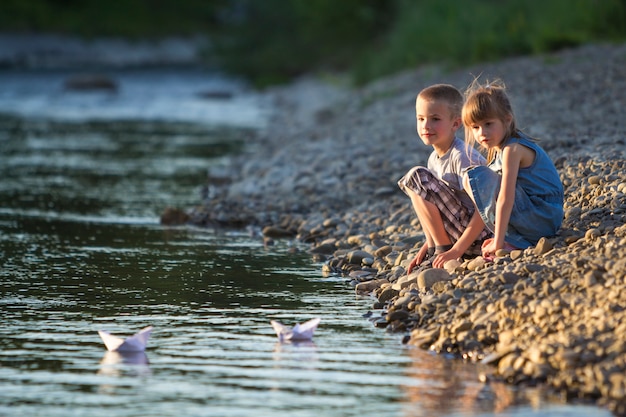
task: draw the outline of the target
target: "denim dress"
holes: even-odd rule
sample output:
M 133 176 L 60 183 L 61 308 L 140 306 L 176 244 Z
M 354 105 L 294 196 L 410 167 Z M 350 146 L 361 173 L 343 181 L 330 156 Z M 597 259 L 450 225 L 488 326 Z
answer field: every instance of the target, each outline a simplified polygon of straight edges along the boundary
M 504 146 L 514 143 L 518 143 L 531 149 L 535 152 L 535 159 L 529 167 L 519 169 L 515 193 L 515 200 L 506 234 L 505 241 L 520 249 L 535 245 L 541 237 L 546 237 L 555 235 L 562 224 L 564 197 L 563 187 L 558 173 L 552 161 L 545 151 L 533 141 L 518 131 L 517 137 L 509 138 Z M 483 220 L 488 229 L 495 233 L 495 215 L 496 201 L 500 188 L 502 176 L 502 151 L 495 158 L 488 166 L 478 166 L 469 168 L 467 174 L 476 205 Z

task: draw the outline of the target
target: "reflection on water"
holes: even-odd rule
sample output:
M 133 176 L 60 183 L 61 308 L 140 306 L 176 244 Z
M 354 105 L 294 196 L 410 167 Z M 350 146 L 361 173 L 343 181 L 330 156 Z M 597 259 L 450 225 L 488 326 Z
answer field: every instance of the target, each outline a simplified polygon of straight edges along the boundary
M 497 381 L 486 383 L 479 381 L 480 366 L 469 367 L 458 361 L 434 361 L 432 352 L 427 352 L 417 349 L 410 349 L 408 352 L 413 360 L 406 372 L 412 379 L 424 381 L 423 384 L 403 387 L 408 402 L 405 415 L 413 417 L 439 414 L 454 415 L 457 409 L 485 413 L 494 413 L 500 415 L 515 405 L 524 405 L 533 402 L 521 400 L 517 402 L 515 397 L 538 391 L 532 390 L 516 391 L 510 386 Z M 438 376 L 437 380 L 432 380 L 434 375 Z
M 109 366 L 121 364 L 140 365 L 147 367 L 149 363 L 148 358 L 145 352 L 125 352 L 107 351 L 103 357 L 100 363 L 104 366 Z
M 362 316 L 373 300 L 354 296 L 341 278 L 322 278 L 320 269 L 297 243 L 280 241 L 272 248 L 247 235 L 189 228 L 163 228 L 157 223 L 161 209 L 168 205 L 195 205 L 208 166 L 221 163 L 236 147 L 232 137 L 176 125 L 159 127 L 134 124 L 105 126 L 96 124 L 73 125 L 41 124 L 10 118 L 0 120 L 0 310 L 0 415 L 5 416 L 239 416 L 457 416 L 517 415 L 544 416 L 565 411 L 571 415 L 608 415 L 597 409 L 560 405 L 543 400 L 539 391 L 525 390 L 522 394 L 502 385 L 478 383 L 476 367 L 401 345 L 401 337 L 377 330 Z M 131 334 L 148 324 L 154 327 L 146 352 L 131 356 L 106 351 L 96 331 L 104 328 L 114 334 Z M 279 343 L 269 320 L 290 324 L 301 323 L 314 317 L 322 318 L 312 342 Z
M 118 377 L 124 375 L 124 374 L 132 376 L 146 376 L 150 375 L 149 361 L 145 352 L 123 352 L 125 353 L 107 351 L 104 355 L 100 362 L 101 366 L 98 372 L 99 375 L 112 376 Z

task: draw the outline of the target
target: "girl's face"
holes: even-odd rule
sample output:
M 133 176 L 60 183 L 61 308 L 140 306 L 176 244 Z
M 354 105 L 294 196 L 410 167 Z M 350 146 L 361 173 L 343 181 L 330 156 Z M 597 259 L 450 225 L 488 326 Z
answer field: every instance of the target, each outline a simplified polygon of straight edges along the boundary
M 477 122 L 472 123 L 468 126 L 472 133 L 475 140 L 482 146 L 487 149 L 493 149 L 491 148 L 499 149 L 508 131 L 508 123 L 496 118 L 492 118 Z

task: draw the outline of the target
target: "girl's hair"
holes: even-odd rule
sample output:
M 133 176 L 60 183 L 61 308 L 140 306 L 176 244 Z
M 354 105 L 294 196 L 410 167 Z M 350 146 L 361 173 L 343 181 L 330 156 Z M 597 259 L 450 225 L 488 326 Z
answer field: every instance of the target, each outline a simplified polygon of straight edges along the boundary
M 472 124 L 489 119 L 498 119 L 506 126 L 509 120 L 507 132 L 505 134 L 504 141 L 519 132 L 516 127 L 515 118 L 510 101 L 505 91 L 506 89 L 504 82 L 499 79 L 481 84 L 476 77 L 467 89 L 465 93 L 466 100 L 462 110 L 462 121 L 466 128 L 465 131 L 466 143 L 470 146 L 475 146 L 475 140 L 470 127 Z M 488 152 L 487 161 L 491 162 L 495 156 L 496 150 L 492 148 Z

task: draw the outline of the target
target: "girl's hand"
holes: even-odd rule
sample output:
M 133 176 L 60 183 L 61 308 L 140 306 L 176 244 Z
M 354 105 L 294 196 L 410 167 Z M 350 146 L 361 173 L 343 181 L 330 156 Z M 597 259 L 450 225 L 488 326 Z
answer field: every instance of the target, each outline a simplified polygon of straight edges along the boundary
M 484 257 L 493 257 L 498 248 L 496 247 L 495 240 L 492 238 L 488 239 L 486 239 L 483 243 L 481 249 L 483 258 Z

